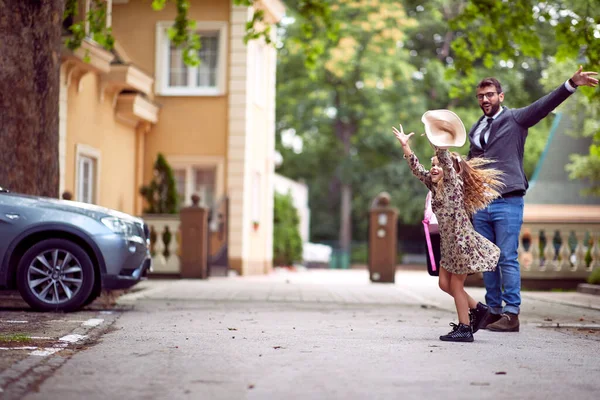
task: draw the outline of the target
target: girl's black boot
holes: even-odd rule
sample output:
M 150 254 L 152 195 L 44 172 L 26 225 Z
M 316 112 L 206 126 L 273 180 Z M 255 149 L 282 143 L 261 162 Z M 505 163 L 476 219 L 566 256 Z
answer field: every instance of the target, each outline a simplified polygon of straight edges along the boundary
M 473 337 L 472 331 L 470 326 L 465 324 L 459 323 L 459 326 L 453 323 L 449 323 L 454 329 L 446 335 L 440 336 L 440 340 L 444 341 L 461 342 L 473 342 L 474 338 Z

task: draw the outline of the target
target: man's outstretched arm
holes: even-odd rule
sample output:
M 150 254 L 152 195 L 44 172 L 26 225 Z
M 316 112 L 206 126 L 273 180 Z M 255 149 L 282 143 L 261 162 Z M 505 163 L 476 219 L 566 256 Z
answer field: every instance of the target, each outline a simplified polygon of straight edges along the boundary
M 530 105 L 513 111 L 517 123 L 527 128 L 532 127 L 545 117 L 572 94 L 578 86 L 587 86 L 594 87 L 598 85 L 598 79 L 594 78 L 597 72 L 586 72 L 582 71 L 582 65 L 571 78 L 552 92 L 536 101 Z

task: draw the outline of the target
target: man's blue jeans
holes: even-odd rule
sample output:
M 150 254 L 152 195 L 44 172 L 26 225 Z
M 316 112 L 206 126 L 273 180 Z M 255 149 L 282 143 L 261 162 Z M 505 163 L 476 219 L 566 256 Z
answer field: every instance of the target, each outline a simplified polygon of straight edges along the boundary
M 477 212 L 472 219 L 475 230 L 497 245 L 501 252 L 497 269 L 492 272 L 483 272 L 483 278 L 486 289 L 486 302 L 492 314 L 500 314 L 504 312 L 519 314 L 521 299 L 520 290 L 521 286 L 520 267 L 518 260 L 518 248 L 520 231 L 522 226 L 524 201 L 523 197 L 498 198 L 486 208 Z M 502 305 L 503 300 L 505 304 L 504 309 Z

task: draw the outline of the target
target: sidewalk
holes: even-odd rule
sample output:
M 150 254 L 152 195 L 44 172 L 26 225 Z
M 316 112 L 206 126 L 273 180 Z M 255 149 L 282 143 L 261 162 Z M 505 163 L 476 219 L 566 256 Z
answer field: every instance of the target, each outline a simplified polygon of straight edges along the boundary
M 138 291 L 121 298 L 120 303 L 128 303 L 140 299 L 184 300 L 188 299 L 209 301 L 323 304 L 353 305 L 418 306 L 429 308 L 436 308 L 454 314 L 455 310 L 452 298 L 438 288 L 437 277 L 432 277 L 422 270 L 407 268 L 396 272 L 395 283 L 370 283 L 367 271 L 358 269 L 340 270 L 318 269 L 302 269 L 295 271 L 284 269 L 277 269 L 269 275 L 225 277 L 217 277 L 206 280 L 148 280 L 137 285 Z M 529 323 L 543 326 L 552 321 L 561 321 L 565 324 L 582 324 L 593 328 L 594 324 L 600 324 L 600 296 L 575 292 L 543 292 L 523 291 L 522 296 L 521 323 Z M 467 292 L 477 300 L 484 302 L 485 288 L 469 287 Z M 588 321 L 589 315 L 594 317 Z

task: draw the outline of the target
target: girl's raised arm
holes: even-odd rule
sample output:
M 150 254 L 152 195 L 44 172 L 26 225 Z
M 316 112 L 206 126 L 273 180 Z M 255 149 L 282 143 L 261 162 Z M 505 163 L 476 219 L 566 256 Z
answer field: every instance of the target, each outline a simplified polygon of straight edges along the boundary
M 394 127 L 393 126 L 393 131 L 395 135 L 401 144 L 404 152 L 404 158 L 407 159 L 410 168 L 413 174 L 431 190 L 433 186 L 431 178 L 429 171 L 424 168 L 419 162 L 418 158 L 416 156 L 412 151 L 408 143 L 411 136 L 414 135 L 414 131 L 407 135 L 403 131 L 402 125 L 400 125 L 400 130 Z
M 458 176 L 454 168 L 451 153 L 447 149 L 438 147 L 436 150 L 436 155 L 440 164 L 440 165 L 444 172 L 443 177 L 444 184 L 453 185 L 459 185 Z

